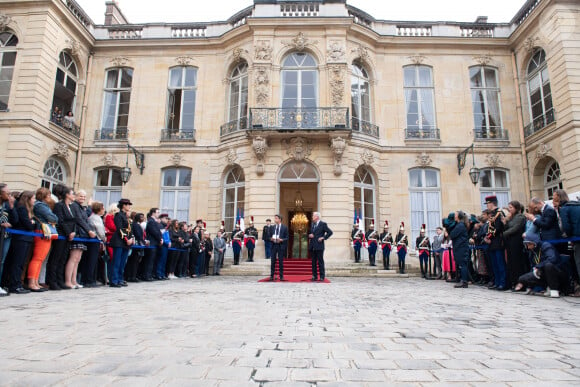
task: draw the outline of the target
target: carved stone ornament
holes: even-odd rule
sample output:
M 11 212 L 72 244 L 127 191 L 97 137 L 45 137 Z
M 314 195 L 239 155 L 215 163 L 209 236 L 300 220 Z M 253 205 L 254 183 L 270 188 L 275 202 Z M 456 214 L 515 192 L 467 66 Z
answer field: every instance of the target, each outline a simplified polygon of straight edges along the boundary
M 490 153 L 492 154 L 488 154 L 485 159 L 486 160 L 486 164 L 491 167 L 497 167 L 501 165 L 502 164 L 502 160 L 500 155 L 496 153 Z
M 226 155 L 226 159 L 229 165 L 231 165 L 235 164 L 238 157 L 236 150 L 234 148 L 230 148 L 227 154 Z
M 187 66 L 191 65 L 194 61 L 194 58 L 190 56 L 184 55 L 185 56 L 180 56 L 175 58 L 175 61 L 178 65 L 183 66 Z
M 330 147 L 334 155 L 334 173 L 337 177 L 342 174 L 342 164 L 341 166 L 342 157 L 346 148 L 346 140 L 341 137 L 337 137 L 331 139 Z
M 425 152 L 420 153 L 422 154 L 417 155 L 416 162 L 418 166 L 425 167 L 429 166 L 432 164 L 432 160 L 430 156 Z
M 287 154 L 291 157 L 296 161 L 301 161 L 307 158 L 311 153 L 312 147 L 311 142 L 301 137 L 295 137 L 289 140 L 283 140 L 282 143 L 287 149 Z
M 422 55 L 418 54 L 414 55 L 407 58 L 415 65 L 419 65 L 423 64 L 426 59 L 426 57 Z
M 233 62 L 236 63 L 237 63 L 243 60 L 243 55 L 247 53 L 248 51 L 240 47 L 236 48 L 232 51 Z
M 76 56 L 80 56 L 82 48 L 80 42 L 74 39 L 69 39 L 66 41 L 66 45 L 71 55 Z
M 270 61 L 272 58 L 272 47 L 270 46 L 270 42 L 266 40 L 259 40 L 255 46 L 254 47 L 254 57 L 256 61 Z
M 540 143 L 536 151 L 536 155 L 534 159 L 539 160 L 545 157 L 549 154 L 552 149 L 552 147 L 550 144 Z
M 364 164 L 366 165 L 370 165 L 374 163 L 374 157 L 371 152 L 367 149 L 365 149 L 361 155 L 361 159 Z
M 169 160 L 174 166 L 178 166 L 181 165 L 184 159 L 183 155 L 179 154 L 180 153 L 176 153 L 171 156 L 170 156 Z
M 344 74 L 344 67 L 340 65 L 332 65 L 328 67 L 329 71 L 329 77 L 331 94 L 332 106 L 337 107 L 343 106 L 343 100 L 345 87 Z
M 350 53 L 354 53 L 355 59 L 359 59 L 364 62 L 369 63 L 370 59 L 370 56 L 367 48 L 361 45 L 358 45 L 358 46 L 352 49 Z
M 0 14 L 0 31 L 4 31 L 12 21 L 12 18 L 9 16 L 5 14 Z
M 269 70 L 265 67 L 257 67 L 255 70 L 255 77 L 254 82 L 255 88 L 256 102 L 258 107 L 265 107 L 269 104 L 270 91 Z
M 257 175 L 263 175 L 265 171 L 264 161 L 266 153 L 268 148 L 267 139 L 260 136 L 258 136 L 253 139 L 252 148 L 256 156 L 257 161 L 256 170 Z
M 67 159 L 69 156 L 69 146 L 62 142 L 57 144 L 56 144 L 54 148 L 54 151 L 56 155 L 64 159 Z
M 114 165 L 117 164 L 117 160 L 116 159 L 113 155 L 112 153 L 107 153 L 109 154 L 104 155 L 102 159 L 102 164 L 109 167 Z
M 282 44 L 295 50 L 300 52 L 305 50 L 308 46 L 314 45 L 318 43 L 318 41 L 312 41 L 308 38 L 305 36 L 303 32 L 299 32 L 290 42 L 286 41 L 282 41 Z
M 118 56 L 111 59 L 110 62 L 113 66 L 118 67 L 125 66 L 129 64 L 129 59 L 125 57 L 119 56 Z
M 522 47 L 527 51 L 529 52 L 533 51 L 535 47 L 536 47 L 539 40 L 539 38 L 535 37 L 529 37 L 525 39 L 525 40 Z
M 344 62 L 346 58 L 346 52 L 343 46 L 340 42 L 335 41 L 330 43 L 327 49 L 327 62 L 331 63 L 332 62 Z
M 482 55 L 481 55 L 473 57 L 473 60 L 477 63 L 482 66 L 485 66 L 489 65 L 493 61 L 492 57 L 488 54 L 484 54 Z

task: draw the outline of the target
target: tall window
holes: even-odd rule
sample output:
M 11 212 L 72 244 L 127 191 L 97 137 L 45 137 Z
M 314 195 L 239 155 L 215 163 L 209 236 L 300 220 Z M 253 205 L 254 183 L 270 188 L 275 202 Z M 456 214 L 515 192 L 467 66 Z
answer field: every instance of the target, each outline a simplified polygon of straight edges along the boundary
M 371 122 L 370 86 L 368 73 L 363 67 L 356 63 L 351 66 L 351 90 L 352 112 L 353 121 L 360 127 L 366 122 Z
M 96 170 L 95 176 L 94 199 L 104 203 L 107 209 L 111 204 L 116 203 L 121 199 L 122 183 L 120 170 L 116 168 L 108 168 L 104 169 Z
M 187 131 L 193 131 L 194 127 L 195 106 L 196 102 L 197 76 L 197 68 L 188 66 L 183 66 L 170 69 L 169 77 L 168 94 L 167 125 L 167 129 L 172 129 L 176 131 L 182 130 Z
M 356 171 L 354 177 L 354 208 L 358 215 L 360 213 L 360 222 L 364 225 L 364 229 L 368 230 L 371 220 L 375 218 L 375 186 L 373 177 L 369 170 L 364 166 L 360 166 Z
M 182 221 L 189 221 L 190 194 L 191 188 L 191 169 L 187 168 L 168 168 L 163 170 L 162 175 L 161 198 L 161 212 L 168 214 L 170 218 Z
M 236 166 L 228 172 L 225 178 L 224 187 L 224 212 L 223 210 L 226 230 L 233 230 L 238 212 L 244 213 L 245 193 L 245 179 L 243 170 L 238 166 Z
M 498 77 L 496 69 L 483 66 L 476 66 L 469 69 L 472 104 L 476 138 L 494 138 L 502 136 L 502 123 L 500 105 L 500 91 Z
M 558 162 L 554 161 L 548 165 L 546 169 L 544 182 L 545 188 L 545 192 L 549 200 L 553 199 L 553 195 L 555 191 L 559 189 L 563 189 L 563 186 L 561 178 L 560 168 Z
M 17 37 L 13 34 L 9 32 L 1 32 L 0 35 L 0 111 L 6 111 L 8 108 L 9 97 L 16 58 L 17 53 L 16 48 L 18 41 Z
M 545 52 L 540 49 L 534 54 L 529 63 L 527 68 L 528 80 L 528 86 L 530 113 L 533 131 L 540 129 L 554 121 L 554 111 L 552 103 L 550 80 L 548 72 Z
M 434 102 L 434 90 L 432 72 L 431 67 L 420 65 L 404 66 L 404 85 L 406 109 L 407 127 L 411 135 L 418 132 L 419 130 L 424 131 L 434 130 L 436 126 Z
M 107 71 L 104 95 L 104 103 L 102 123 L 102 131 L 105 138 L 112 138 L 127 139 L 129 109 L 133 75 L 133 69 L 129 68 L 116 68 Z
M 419 235 L 422 224 L 426 224 L 426 235 L 430 236 L 434 234 L 436 230 L 441 224 L 441 195 L 439 171 L 432 169 L 411 169 L 409 172 L 409 183 L 411 211 L 411 228 L 410 243 L 413 243 Z
M 498 207 L 506 207 L 510 200 L 510 189 L 508 172 L 500 169 L 483 169 L 480 173 L 479 185 L 480 187 L 480 201 L 482 204 L 482 209 L 486 209 L 485 201 L 485 197 L 491 195 L 496 195 L 498 199 Z
M 244 62 L 236 67 L 231 74 L 230 80 L 229 101 L 229 105 L 228 122 L 235 122 L 236 128 L 238 129 L 242 129 L 246 128 L 246 122 L 248 111 L 248 68 L 247 63 Z
M 51 121 L 62 126 L 63 122 L 62 117 L 66 116 L 70 110 L 74 115 L 74 111 L 78 74 L 77 67 L 74 61 L 70 55 L 64 51 L 59 54 L 59 61 L 57 69 L 53 96 L 52 111 L 54 112 L 57 107 L 61 114 L 52 114 Z
M 43 176 L 41 182 L 41 187 L 48 188 L 51 192 L 54 185 L 59 183 L 64 184 L 66 183 L 66 174 L 64 166 L 57 160 L 53 158 L 49 158 L 45 163 L 43 169 Z
M 282 108 L 315 108 L 318 104 L 318 75 L 317 64 L 315 60 L 311 55 L 301 52 L 296 52 L 287 56 L 282 63 Z

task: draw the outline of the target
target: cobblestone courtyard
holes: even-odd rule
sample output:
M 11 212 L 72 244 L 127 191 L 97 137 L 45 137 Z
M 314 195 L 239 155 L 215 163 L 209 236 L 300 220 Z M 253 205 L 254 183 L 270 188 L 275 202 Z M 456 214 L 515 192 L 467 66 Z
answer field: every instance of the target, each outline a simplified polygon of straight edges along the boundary
M 510 385 L 532 386 L 580 385 L 580 306 L 575 299 L 551 299 L 485 290 L 481 288 L 455 289 L 441 281 L 351 278 L 332 278 L 332 284 L 308 283 L 258 283 L 255 277 L 211 277 L 200 280 L 181 280 L 135 284 L 123 289 L 97 288 L 12 296 L 0 300 L 0 324 L 1 340 L 0 385 L 74 385 L 78 386 L 131 385 L 235 386 L 256 385 L 306 386 L 365 385 Z

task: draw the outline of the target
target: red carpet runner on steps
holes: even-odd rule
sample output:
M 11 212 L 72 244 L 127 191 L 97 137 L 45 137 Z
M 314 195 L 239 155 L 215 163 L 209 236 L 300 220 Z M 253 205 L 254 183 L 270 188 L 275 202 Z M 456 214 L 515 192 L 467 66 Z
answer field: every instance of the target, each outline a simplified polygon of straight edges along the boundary
M 312 274 L 312 263 L 311 259 L 291 259 L 284 259 L 284 276 L 285 282 L 311 282 Z M 276 262 L 275 276 L 276 280 L 274 281 L 278 282 L 279 275 L 278 262 Z M 259 282 L 270 282 L 270 276 L 265 278 L 258 281 Z M 330 281 L 325 278 L 324 283 L 330 283 Z

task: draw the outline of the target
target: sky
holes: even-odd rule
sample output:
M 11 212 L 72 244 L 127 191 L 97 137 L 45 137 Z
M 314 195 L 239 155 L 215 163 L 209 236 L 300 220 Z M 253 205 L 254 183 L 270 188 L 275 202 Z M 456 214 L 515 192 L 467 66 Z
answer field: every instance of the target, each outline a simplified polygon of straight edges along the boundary
M 364 11 L 377 19 L 390 20 L 419 21 L 451 21 L 474 22 L 477 16 L 489 16 L 489 22 L 499 23 L 504 22 L 509 22 L 525 2 L 525 0 L 414 0 L 347 0 L 347 3 Z M 253 0 L 132 0 L 116 0 L 130 23 L 177 22 L 195 22 L 222 21 L 227 19 L 239 11 L 253 4 Z M 96 24 L 104 23 L 105 0 L 76 0 Z

